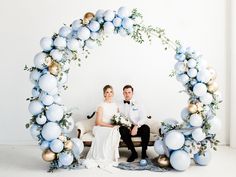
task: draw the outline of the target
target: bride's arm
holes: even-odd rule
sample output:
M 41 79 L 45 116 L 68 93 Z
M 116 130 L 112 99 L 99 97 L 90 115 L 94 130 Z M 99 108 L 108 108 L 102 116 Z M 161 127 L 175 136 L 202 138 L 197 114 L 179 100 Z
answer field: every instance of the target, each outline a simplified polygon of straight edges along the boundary
M 112 127 L 114 126 L 108 123 L 106 123 L 102 121 L 103 111 L 102 107 L 98 107 L 98 109 L 96 113 L 96 125 L 108 127 Z

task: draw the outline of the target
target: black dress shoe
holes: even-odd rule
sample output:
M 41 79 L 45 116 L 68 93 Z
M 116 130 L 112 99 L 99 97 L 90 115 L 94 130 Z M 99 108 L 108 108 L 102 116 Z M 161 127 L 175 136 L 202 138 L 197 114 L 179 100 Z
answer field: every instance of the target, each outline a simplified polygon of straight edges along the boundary
M 137 157 L 138 159 L 138 155 L 136 151 L 135 153 L 130 154 L 132 155 L 127 159 L 127 162 L 133 162 Z

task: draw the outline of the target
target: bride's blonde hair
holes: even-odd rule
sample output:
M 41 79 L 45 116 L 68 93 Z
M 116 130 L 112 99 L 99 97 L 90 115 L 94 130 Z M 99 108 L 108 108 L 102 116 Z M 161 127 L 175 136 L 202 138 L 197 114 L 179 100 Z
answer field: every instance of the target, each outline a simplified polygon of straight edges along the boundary
M 103 93 L 104 95 L 107 89 L 111 89 L 113 92 L 113 87 L 110 85 L 105 85 L 103 89 Z

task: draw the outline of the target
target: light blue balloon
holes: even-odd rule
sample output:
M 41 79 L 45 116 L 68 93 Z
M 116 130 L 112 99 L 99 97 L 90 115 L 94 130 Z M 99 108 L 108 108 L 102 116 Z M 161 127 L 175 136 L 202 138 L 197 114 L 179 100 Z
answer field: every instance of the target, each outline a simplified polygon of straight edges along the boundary
M 53 45 L 53 41 L 51 37 L 43 37 L 40 41 L 40 45 L 43 50 L 46 51 L 50 51 L 51 50 Z
M 194 68 L 196 65 L 197 64 L 196 60 L 192 59 L 191 59 L 189 60 L 188 60 L 187 64 L 189 68 Z
M 64 26 L 59 29 L 59 34 L 61 37 L 65 37 L 66 38 L 71 32 L 72 31 L 70 27 Z
M 186 58 L 185 54 L 182 53 L 180 54 L 177 53 L 175 56 L 176 59 L 180 61 L 184 61 Z
M 48 141 L 43 141 L 40 146 L 41 150 L 44 150 L 49 148 L 50 144 L 50 142 Z
M 30 80 L 32 81 L 36 81 L 36 83 L 39 79 L 42 73 L 36 69 L 34 70 L 30 73 Z
M 99 33 L 95 32 L 92 32 L 90 37 L 92 37 L 90 38 L 95 40 L 99 38 Z
M 129 8 L 124 7 L 120 7 L 118 10 L 117 15 L 121 18 L 129 17 L 130 13 L 131 12 L 127 9 Z
M 59 160 L 62 165 L 67 166 L 71 164 L 72 164 L 73 160 L 73 155 L 71 153 L 67 152 L 63 152 L 59 154 Z
M 198 153 L 194 155 L 194 159 L 195 163 L 199 164 L 200 165 L 204 166 L 208 165 L 211 159 L 211 154 L 210 150 L 207 150 L 204 154 L 200 155 L 200 153 Z
M 205 84 L 201 83 L 197 83 L 195 86 L 194 84 L 193 91 L 195 95 L 200 97 L 201 96 L 205 95 L 207 92 L 207 88 Z
M 127 36 L 128 34 L 126 30 L 124 28 L 120 27 L 118 31 L 119 34 L 123 37 Z
M 185 72 L 186 70 L 186 64 L 183 62 L 180 61 L 176 63 L 174 67 L 175 70 L 177 74 L 181 74 Z
M 41 53 L 37 53 L 34 58 L 34 64 L 36 68 L 42 69 L 46 68 L 45 60 L 47 56 L 47 54 L 43 52 L 39 52 Z
M 28 107 L 29 112 L 33 115 L 37 115 L 42 112 L 44 107 L 42 103 L 40 101 L 36 100 L 32 101 L 31 101 Z
M 80 153 L 81 155 L 82 150 L 83 152 L 84 146 L 83 141 L 77 138 L 72 138 L 71 140 L 73 143 L 72 152 L 76 159 L 77 158 L 78 160 Z
M 81 21 L 82 20 L 77 19 L 79 20 L 74 20 L 72 23 L 72 28 L 75 32 L 76 31 L 82 26 Z
M 46 116 L 42 115 L 38 115 L 40 116 L 37 116 L 36 121 L 39 125 L 41 125 L 45 124 L 47 120 Z
M 187 121 L 188 118 L 190 113 L 187 107 L 186 107 L 182 109 L 181 113 L 181 117 L 183 121 Z
M 177 75 L 177 80 L 180 82 L 184 85 L 189 82 L 190 79 L 189 78 L 187 74 L 180 74 L 182 75 Z
M 59 137 L 61 133 L 61 129 L 59 125 L 57 123 L 53 122 L 49 122 L 44 125 L 41 133 L 44 139 L 48 141 L 51 141 Z
M 40 95 L 40 91 L 39 87 L 33 87 L 32 90 L 32 96 L 36 98 L 37 97 Z
M 185 139 L 184 135 L 182 133 L 175 130 L 172 130 L 166 134 L 164 140 L 165 145 L 170 149 L 172 150 L 176 150 L 179 149 L 184 145 Z
M 62 106 L 60 106 L 56 104 L 51 104 L 53 105 L 49 106 L 48 110 L 46 111 L 46 115 L 47 119 L 54 122 L 56 121 L 60 121 L 62 118 L 64 114 L 64 110 L 63 110 Z
M 142 166 L 146 166 L 147 164 L 147 160 L 145 159 L 141 159 L 139 163 L 141 167 Z
M 122 21 L 122 25 L 125 29 L 129 29 L 133 27 L 133 20 L 129 18 L 125 17 L 125 19 L 124 17 Z
M 38 140 L 38 135 L 40 135 L 40 132 L 42 128 L 39 126 L 35 124 L 33 124 L 30 128 L 30 132 L 32 137 L 36 140 Z
M 114 32 L 114 28 L 115 28 L 113 24 L 114 23 L 109 22 L 105 22 L 103 26 L 104 30 L 104 33 L 107 34 L 112 34 Z
M 117 17 L 113 19 L 113 23 L 115 27 L 120 27 L 122 23 L 122 19 L 118 17 Z
M 100 29 L 100 25 L 99 22 L 95 21 L 91 21 L 88 26 L 88 27 L 92 32 L 96 32 Z
M 77 37 L 83 41 L 88 39 L 90 36 L 90 30 L 86 27 L 81 27 L 78 29 L 77 36 Z
M 70 38 L 67 42 L 67 48 L 71 50 L 72 51 L 77 51 L 78 50 L 80 45 L 78 40 L 73 38 L 71 40 Z
M 170 158 L 170 162 L 173 168 L 179 171 L 183 171 L 187 169 L 190 165 L 191 161 L 189 154 L 183 150 L 176 150 L 178 151 L 174 151 L 171 155 Z
M 96 11 L 95 16 L 98 18 L 103 18 L 104 14 L 104 10 L 100 9 Z
M 53 152 L 58 153 L 62 151 L 63 150 L 63 146 L 64 146 L 62 141 L 58 139 L 54 139 L 50 144 L 50 148 Z
M 54 49 L 50 52 L 50 54 L 54 60 L 59 61 L 61 61 L 63 56 L 62 52 L 58 51 L 60 50 Z
M 184 54 L 186 50 L 181 46 L 182 47 L 178 47 L 176 50 L 176 53 L 179 54 Z
M 188 70 L 187 73 L 189 77 L 193 78 L 197 76 L 197 70 L 194 68 L 192 68 Z
M 62 37 L 58 36 L 60 37 L 58 37 L 54 40 L 54 44 L 57 48 L 61 50 L 65 48 L 66 46 L 66 38 Z
M 104 13 L 104 19 L 105 21 L 109 21 L 109 22 L 113 20 L 115 16 L 115 14 L 113 10 L 106 10 Z
M 103 24 L 104 23 L 104 19 L 102 18 L 98 18 L 97 21 L 101 24 Z
M 156 140 L 154 144 L 154 149 L 157 154 L 161 155 L 165 154 L 164 142 L 160 139 L 158 140 Z

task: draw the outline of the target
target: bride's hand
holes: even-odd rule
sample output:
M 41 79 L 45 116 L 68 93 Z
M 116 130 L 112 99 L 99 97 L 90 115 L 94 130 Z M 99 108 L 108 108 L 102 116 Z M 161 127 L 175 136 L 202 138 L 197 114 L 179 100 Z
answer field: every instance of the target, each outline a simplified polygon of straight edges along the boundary
M 131 135 L 133 136 L 137 135 L 138 127 L 139 126 L 134 126 L 132 130 L 131 131 Z

